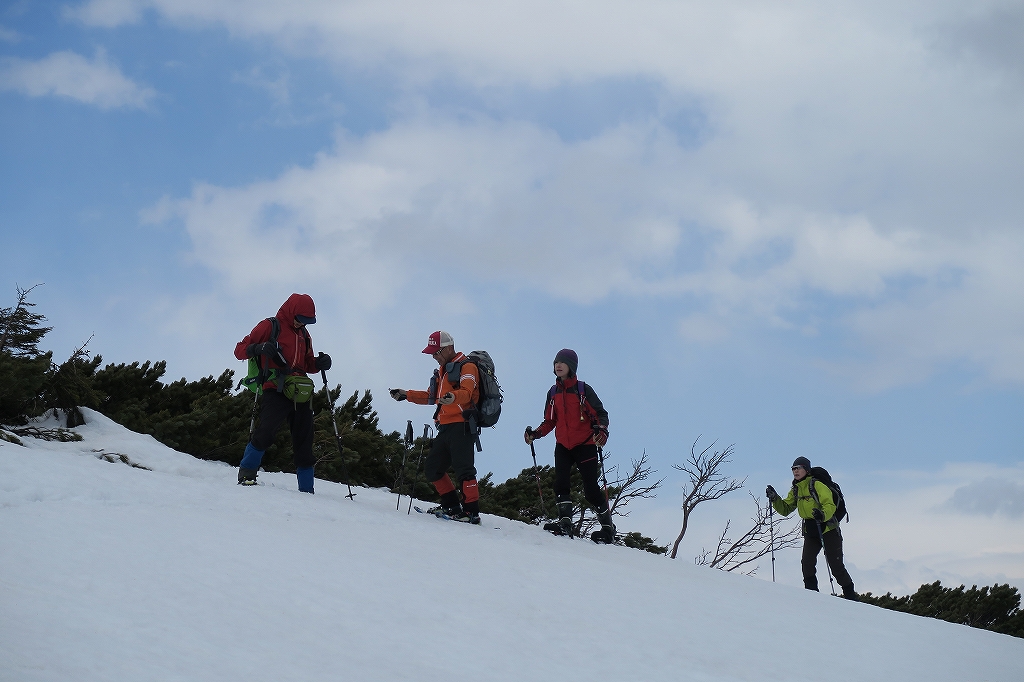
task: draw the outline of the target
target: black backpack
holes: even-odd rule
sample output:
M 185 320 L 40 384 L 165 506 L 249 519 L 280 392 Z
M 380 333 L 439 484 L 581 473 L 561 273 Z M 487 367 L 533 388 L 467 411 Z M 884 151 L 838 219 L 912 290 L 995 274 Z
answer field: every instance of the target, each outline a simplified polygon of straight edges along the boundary
M 467 354 L 465 360 L 452 364 L 448 372 L 449 383 L 455 387 L 459 387 L 459 379 L 463 365 L 467 363 L 474 364 L 477 368 L 480 381 L 479 385 L 480 399 L 476 407 L 476 423 L 478 427 L 492 427 L 499 421 L 503 399 L 501 388 L 496 379 L 493 362 L 487 351 L 477 350 Z
M 834 481 L 827 470 L 821 467 L 812 467 L 809 471 L 811 495 L 820 508 L 821 504 L 815 490 L 814 482 L 819 481 L 825 484 L 831 491 L 836 508 L 833 518 L 837 524 L 845 518 L 849 519 L 844 497 L 839 484 Z

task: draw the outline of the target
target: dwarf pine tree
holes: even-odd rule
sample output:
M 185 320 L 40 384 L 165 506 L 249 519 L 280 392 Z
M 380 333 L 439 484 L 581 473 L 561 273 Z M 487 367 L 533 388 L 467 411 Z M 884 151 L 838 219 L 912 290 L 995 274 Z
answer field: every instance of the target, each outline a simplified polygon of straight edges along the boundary
M 943 587 L 939 581 L 929 584 L 924 584 L 914 594 L 898 598 L 889 593 L 876 597 L 869 592 L 861 595 L 861 601 L 885 608 L 921 616 L 930 617 L 1019 637 L 1024 637 L 1024 610 L 1020 609 L 1020 595 L 1016 587 L 1012 587 L 1008 584 L 979 588 L 975 585 L 968 589 L 963 585 L 957 588 Z
M 59 366 L 51 365 L 41 392 L 41 398 L 45 409 L 51 409 L 64 415 L 66 427 L 71 428 L 85 424 L 85 419 L 79 407 L 97 408 L 101 395 L 94 389 L 92 380 L 97 367 L 102 361 L 101 355 L 91 359 L 84 345 L 74 351 L 70 358 Z
M 17 303 L 12 307 L 0 309 L 0 424 L 18 425 L 26 423 L 27 418 L 41 414 L 45 409 L 40 398 L 51 364 L 52 353 L 39 351 L 38 344 L 52 328 L 41 326 L 46 317 L 32 311 L 34 304 L 28 300 L 29 293 L 37 287 L 33 286 L 26 290 L 17 286 Z

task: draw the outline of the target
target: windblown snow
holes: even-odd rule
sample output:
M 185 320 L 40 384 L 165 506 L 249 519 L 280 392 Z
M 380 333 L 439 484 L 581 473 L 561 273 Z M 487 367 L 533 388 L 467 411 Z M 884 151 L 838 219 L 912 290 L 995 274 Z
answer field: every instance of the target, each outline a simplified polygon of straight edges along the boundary
M 317 480 L 315 496 L 297 493 L 293 474 L 261 474 L 261 487 L 236 486 L 236 469 L 183 455 L 88 410 L 81 442 L 59 443 L 24 438 L 25 447 L 0 442 L 0 681 L 142 682 L 148 680 L 310 682 L 345 680 L 473 681 L 638 680 L 885 680 L 943 682 L 1024 680 L 1024 640 L 895 612 L 628 549 L 554 537 L 537 528 L 486 514 L 480 528 L 449 522 L 395 508 L 396 496 L 381 490 L 358 489 L 354 500 L 345 499 L 345 486 Z

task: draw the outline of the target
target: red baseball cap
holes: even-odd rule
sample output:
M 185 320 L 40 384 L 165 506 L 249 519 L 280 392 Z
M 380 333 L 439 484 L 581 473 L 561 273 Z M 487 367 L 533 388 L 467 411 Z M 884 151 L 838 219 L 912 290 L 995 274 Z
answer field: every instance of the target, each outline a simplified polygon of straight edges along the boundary
M 422 353 L 432 355 L 437 352 L 442 348 L 446 346 L 454 346 L 454 341 L 450 334 L 444 331 L 436 331 L 429 336 L 427 346 L 423 349 Z

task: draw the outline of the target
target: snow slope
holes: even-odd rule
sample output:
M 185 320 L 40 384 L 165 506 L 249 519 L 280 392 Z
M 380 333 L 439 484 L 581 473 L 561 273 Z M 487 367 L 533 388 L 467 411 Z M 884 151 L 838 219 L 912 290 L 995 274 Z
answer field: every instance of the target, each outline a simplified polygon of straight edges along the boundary
M 395 508 L 395 495 L 359 488 L 354 502 L 344 498 L 345 487 L 317 480 L 315 497 L 296 492 L 294 475 L 261 474 L 262 487 L 237 487 L 233 467 L 193 459 L 88 411 L 81 443 L 51 443 L 25 439 L 26 448 L 0 442 L 0 680 L 202 681 L 367 680 L 809 680 L 842 680 L 1015 681 L 1024 680 L 1024 640 L 894 612 L 631 550 L 553 537 L 534 527 L 487 515 L 481 528 L 452 523 Z M 96 451 L 124 454 L 151 471 L 99 459 Z

